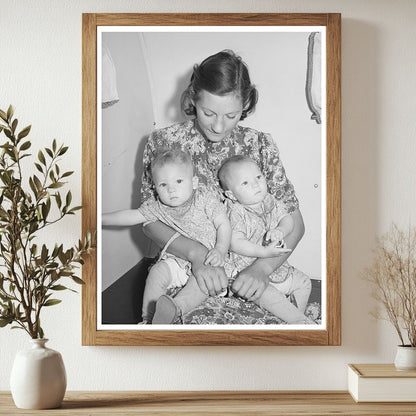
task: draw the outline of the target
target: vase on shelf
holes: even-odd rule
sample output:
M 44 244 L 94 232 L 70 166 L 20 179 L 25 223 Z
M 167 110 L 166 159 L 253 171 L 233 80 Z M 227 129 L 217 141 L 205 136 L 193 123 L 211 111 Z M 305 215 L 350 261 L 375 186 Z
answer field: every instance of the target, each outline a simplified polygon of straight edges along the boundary
M 61 354 L 58 352 L 45 346 L 47 339 L 31 339 L 31 348 L 18 352 L 15 358 L 11 373 L 10 384 L 12 396 L 16 406 L 23 409 L 45 409 L 56 408 L 61 405 L 66 389 L 66 373 Z
M 398 345 L 396 356 L 394 362 L 396 369 L 400 371 L 416 371 L 416 348 L 409 345 Z

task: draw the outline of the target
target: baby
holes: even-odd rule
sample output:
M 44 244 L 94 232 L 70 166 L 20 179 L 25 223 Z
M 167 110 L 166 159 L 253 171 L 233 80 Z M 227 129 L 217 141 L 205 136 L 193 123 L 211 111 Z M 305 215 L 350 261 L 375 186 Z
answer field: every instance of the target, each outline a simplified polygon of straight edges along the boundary
M 181 234 L 199 242 L 209 249 L 204 263 L 213 266 L 223 266 L 228 253 L 231 236 L 231 229 L 224 204 L 220 202 L 218 195 L 204 187 L 198 185 L 198 179 L 195 175 L 190 155 L 180 150 L 168 150 L 160 153 L 152 162 L 151 169 L 153 185 L 157 195 L 157 199 L 150 198 L 137 209 L 124 210 L 103 214 L 102 219 L 102 225 L 123 226 L 128 226 L 160 220 L 177 231 L 177 235 Z M 165 247 L 158 261 L 149 274 L 145 286 L 142 315 L 144 323 L 172 323 L 182 315 L 193 309 L 205 300 L 207 296 L 199 287 L 191 272 L 191 266 L 189 262 L 167 253 Z M 186 286 L 187 290 L 175 301 L 166 294 L 169 290 Z
M 232 235 L 230 248 L 232 265 L 235 274 L 246 268 L 257 258 L 278 256 L 282 254 L 282 247 L 285 247 L 284 239 L 293 229 L 294 224 L 290 214 L 286 210 L 284 204 L 268 193 L 266 179 L 255 162 L 251 159 L 241 155 L 237 155 L 226 160 L 222 165 L 218 173 L 221 185 L 228 200 L 229 217 L 232 229 Z M 315 323 L 304 315 L 311 290 L 311 282 L 308 276 L 295 269 L 286 262 L 269 276 L 270 283 L 258 301 L 260 306 L 290 324 L 308 324 Z M 288 295 L 293 302 L 288 301 Z

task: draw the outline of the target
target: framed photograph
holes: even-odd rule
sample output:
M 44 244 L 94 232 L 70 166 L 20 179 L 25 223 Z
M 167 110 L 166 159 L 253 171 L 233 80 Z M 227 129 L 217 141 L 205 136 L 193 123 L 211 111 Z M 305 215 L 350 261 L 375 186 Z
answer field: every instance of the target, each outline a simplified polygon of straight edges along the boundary
M 340 116 L 341 14 L 83 14 L 82 93 L 83 169 L 82 179 L 83 232 L 97 230 L 97 250 L 83 265 L 82 318 L 82 345 L 218 345 L 341 345 L 340 249 L 341 225 Z M 252 270 L 270 270 L 263 278 Z M 176 194 L 178 183 L 182 186 L 183 200 Z

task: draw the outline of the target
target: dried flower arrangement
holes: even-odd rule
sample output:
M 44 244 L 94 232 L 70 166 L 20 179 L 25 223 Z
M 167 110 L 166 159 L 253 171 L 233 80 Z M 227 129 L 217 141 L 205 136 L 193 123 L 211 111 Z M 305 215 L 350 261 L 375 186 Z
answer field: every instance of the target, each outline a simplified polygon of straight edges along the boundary
M 63 196 L 59 191 L 65 184 L 65 179 L 72 175 L 72 171 L 62 172 L 58 165 L 61 156 L 69 149 L 53 140 L 51 147 L 40 150 L 34 163 L 37 173 L 29 176 L 27 183 L 23 177 L 21 160 L 31 155 L 27 152 L 31 146 L 31 142 L 23 139 L 29 134 L 31 126 L 27 126 L 17 133 L 18 118 L 13 118 L 14 111 L 11 105 L 7 111 L 0 110 L 0 130 L 6 137 L 6 141 L 0 145 L 0 327 L 15 324 L 12 328 L 23 328 L 33 339 L 45 337 L 41 326 L 40 317 L 42 308 L 58 304 L 62 301 L 51 297 L 54 293 L 64 290 L 73 290 L 61 284 L 62 278 L 68 278 L 79 284 L 84 283 L 75 273 L 79 265 L 83 263 L 83 257 L 93 249 L 92 237 L 90 233 L 75 246 L 65 250 L 62 244 L 56 244 L 51 250 L 44 244 L 38 244 L 38 232 L 62 220 L 65 216 L 74 214 L 82 207 L 71 206 L 72 196 L 70 190 Z
M 379 319 L 386 319 L 393 325 L 399 337 L 402 346 L 406 345 L 416 347 L 416 228 L 410 226 L 406 231 L 400 230 L 396 224 L 392 224 L 390 231 L 377 240 L 374 262 L 371 268 L 366 268 L 362 276 L 372 284 L 374 289 L 373 296 L 383 307 L 384 312 L 378 311 L 373 315 Z

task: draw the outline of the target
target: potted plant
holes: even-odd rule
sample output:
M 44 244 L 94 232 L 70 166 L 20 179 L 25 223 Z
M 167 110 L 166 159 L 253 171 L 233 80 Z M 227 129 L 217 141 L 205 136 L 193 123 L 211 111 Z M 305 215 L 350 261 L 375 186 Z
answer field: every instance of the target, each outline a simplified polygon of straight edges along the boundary
M 416 229 L 410 226 L 406 231 L 400 230 L 396 224 L 392 224 L 391 229 L 378 240 L 374 251 L 375 255 L 372 267 L 364 270 L 363 277 L 370 282 L 374 288 L 373 297 L 384 307 L 373 315 L 377 318 L 388 320 L 394 327 L 400 340 L 395 360 L 395 365 L 398 370 L 416 370 Z
M 42 310 L 62 302 L 54 295 L 65 290 L 75 291 L 62 283 L 67 278 L 78 284 L 84 283 L 76 273 L 83 261 L 83 257 L 94 248 L 91 233 L 73 247 L 65 249 L 62 244 L 57 243 L 51 248 L 42 242 L 40 234 L 45 229 L 54 225 L 68 215 L 74 215 L 81 207 L 71 205 L 72 199 L 71 191 L 63 193 L 62 188 L 73 171 L 61 171 L 58 163 L 69 148 L 53 140 L 50 147 L 38 151 L 33 167 L 34 173 L 25 178 L 23 174 L 23 165 L 28 166 L 22 160 L 30 156 L 31 143 L 27 138 L 31 128 L 29 125 L 18 132 L 18 119 L 14 117 L 14 107 L 10 106 L 7 111 L 0 110 L 0 134 L 6 138 L 0 146 L 0 327 L 11 326 L 25 331 L 32 339 L 32 349 L 17 354 L 11 376 L 11 389 L 16 405 L 23 408 L 47 408 L 60 406 L 66 387 L 66 377 L 62 359 L 59 353 L 45 347 L 44 331 L 41 321 Z

